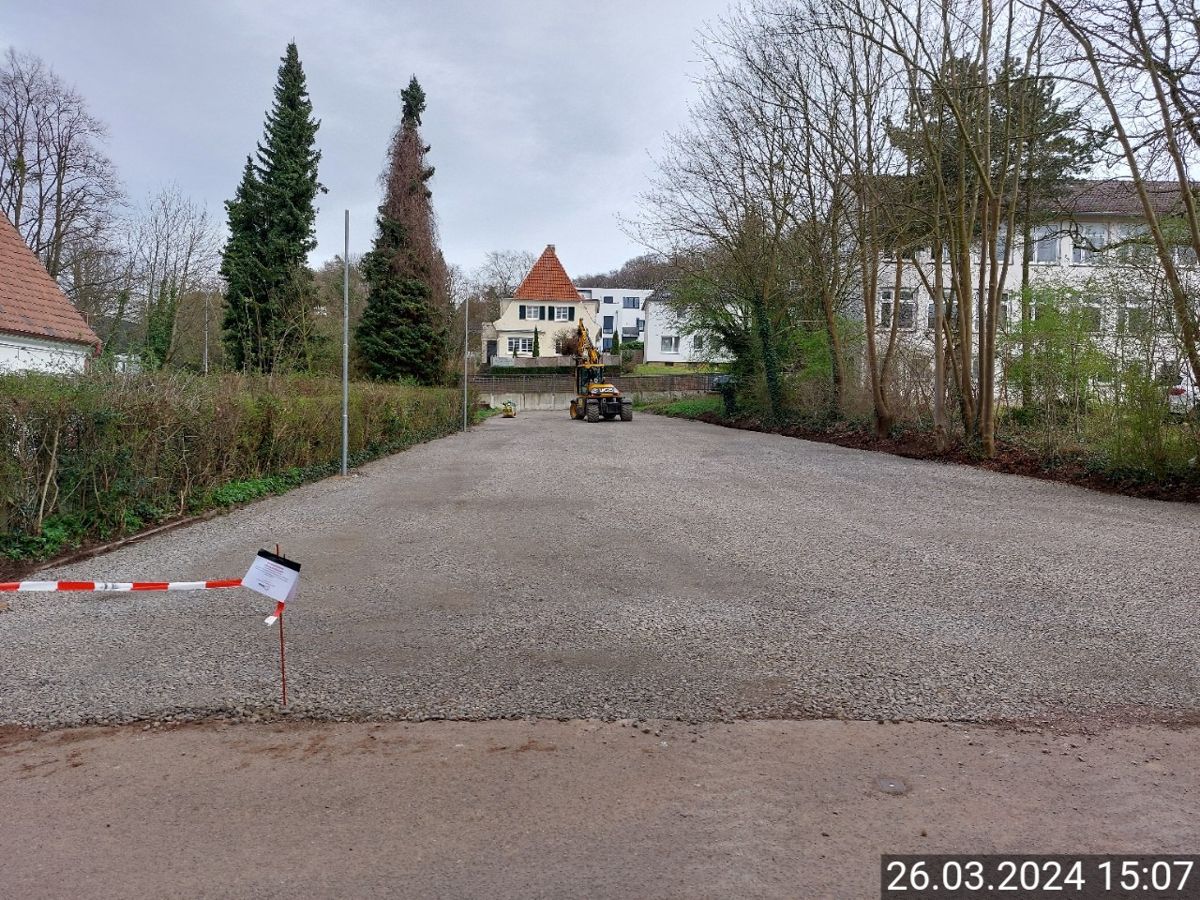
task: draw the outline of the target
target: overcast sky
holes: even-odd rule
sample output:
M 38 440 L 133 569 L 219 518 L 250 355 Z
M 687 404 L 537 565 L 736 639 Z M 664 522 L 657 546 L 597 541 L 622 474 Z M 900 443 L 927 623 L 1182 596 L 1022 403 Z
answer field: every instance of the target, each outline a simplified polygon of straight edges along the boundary
M 342 251 L 342 209 L 350 208 L 352 253 L 369 246 L 386 142 L 400 115 L 399 91 L 415 72 L 428 95 L 423 130 L 437 172 L 432 183 L 446 260 L 472 269 L 492 249 L 540 250 L 551 242 L 572 274 L 611 269 L 642 250 L 623 234 L 616 217 L 633 214 L 665 132 L 683 123 L 699 69 L 694 43 L 697 29 L 723 12 L 728 0 L 441 0 L 289 0 L 45 0 L 23 3 L 0 2 L 0 44 L 37 54 L 85 96 L 92 111 L 111 128 L 108 149 L 132 198 L 141 198 L 172 180 L 224 222 L 222 202 L 233 194 L 244 160 L 260 135 L 280 59 L 289 39 L 296 39 L 319 120 L 320 178 L 330 191 L 319 198 L 317 263 Z

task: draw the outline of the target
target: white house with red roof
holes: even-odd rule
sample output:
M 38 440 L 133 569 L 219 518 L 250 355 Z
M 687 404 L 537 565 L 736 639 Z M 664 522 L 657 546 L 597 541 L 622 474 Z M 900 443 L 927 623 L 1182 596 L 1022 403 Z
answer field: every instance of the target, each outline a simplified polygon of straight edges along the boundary
M 559 338 L 575 330 L 577 322 L 581 320 L 598 347 L 601 339 L 598 317 L 599 301 L 581 296 L 556 255 L 555 245 L 550 244 L 546 248 L 511 297 L 501 300 L 500 315 L 493 323 L 484 323 L 482 338 L 483 357 L 490 365 L 496 358 L 532 358 L 536 330 L 539 357 L 556 357 Z
M 5 216 L 0 215 L 0 373 L 34 371 L 56 373 L 82 372 L 86 367 L 87 361 L 99 353 L 101 342 Z

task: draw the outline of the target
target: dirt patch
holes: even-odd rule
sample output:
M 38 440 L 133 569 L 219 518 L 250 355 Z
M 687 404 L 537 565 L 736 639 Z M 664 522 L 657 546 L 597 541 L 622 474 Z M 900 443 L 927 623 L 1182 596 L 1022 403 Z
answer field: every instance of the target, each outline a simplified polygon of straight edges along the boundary
M 1093 737 L 980 726 L 767 721 L 693 726 L 650 720 L 651 735 L 627 725 L 578 720 L 463 723 L 197 726 L 147 732 L 138 727 L 26 734 L 19 752 L 0 759 L 0 784 L 11 829 L 0 862 L 5 894 L 24 898 L 161 896 L 346 897 L 488 896 L 497 898 L 858 897 L 877 896 L 881 853 L 1082 853 L 1133 847 L 1148 853 L 1194 853 L 1200 731 L 1120 726 Z
M 776 434 L 851 448 L 881 452 L 907 458 L 970 466 L 1000 473 L 1020 475 L 1079 486 L 1106 493 L 1175 502 L 1200 503 L 1200 479 L 1186 480 L 1169 477 L 1158 480 L 1149 480 L 1131 475 L 1123 476 L 1093 469 L 1084 456 L 1067 454 L 1051 460 L 1021 446 L 998 441 L 996 455 L 986 459 L 970 448 L 960 445 L 939 453 L 932 433 L 908 429 L 898 429 L 891 435 L 881 438 L 868 431 L 845 424 L 827 430 L 795 424 L 773 427 L 753 418 L 726 419 L 718 414 L 706 412 L 695 417 L 698 421 L 730 428 Z

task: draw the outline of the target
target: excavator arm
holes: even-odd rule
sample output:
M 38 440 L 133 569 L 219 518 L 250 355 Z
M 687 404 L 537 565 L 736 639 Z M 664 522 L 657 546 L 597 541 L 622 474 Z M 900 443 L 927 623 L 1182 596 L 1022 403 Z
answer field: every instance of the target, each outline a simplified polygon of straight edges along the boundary
M 600 355 L 591 339 L 582 319 L 577 322 L 577 338 L 575 356 L 577 366 L 595 366 L 600 364 Z

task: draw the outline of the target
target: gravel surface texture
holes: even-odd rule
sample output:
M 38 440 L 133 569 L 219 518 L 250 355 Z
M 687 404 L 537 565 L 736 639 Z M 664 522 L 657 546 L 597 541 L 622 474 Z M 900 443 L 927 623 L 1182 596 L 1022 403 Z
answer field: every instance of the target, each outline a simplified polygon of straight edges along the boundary
M 350 479 L 331 479 L 43 576 L 116 581 L 239 577 L 257 549 L 278 543 L 304 566 L 300 595 L 287 614 L 290 714 L 323 718 L 656 718 L 694 720 L 789 717 L 982 721 L 1043 716 L 1188 714 L 1200 705 L 1200 608 L 1197 604 L 1196 508 L 1094 493 L 1063 485 L 652 416 L 590 426 L 553 413 L 525 413 L 370 464 Z M 262 625 L 270 601 L 236 590 L 187 594 L 10 594 L 11 611 L 0 614 L 0 722 L 46 725 L 230 715 L 252 718 L 273 715 L 278 692 L 277 632 Z

